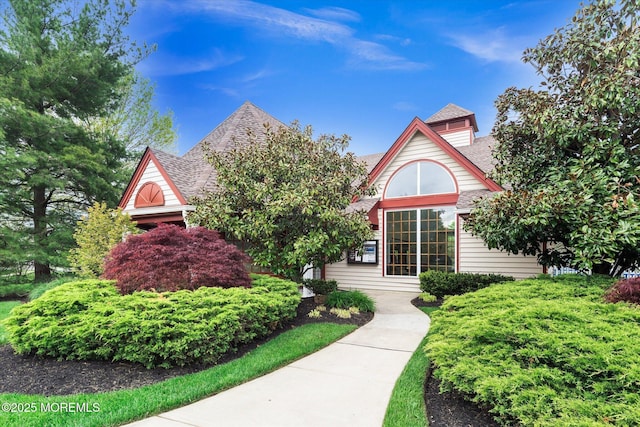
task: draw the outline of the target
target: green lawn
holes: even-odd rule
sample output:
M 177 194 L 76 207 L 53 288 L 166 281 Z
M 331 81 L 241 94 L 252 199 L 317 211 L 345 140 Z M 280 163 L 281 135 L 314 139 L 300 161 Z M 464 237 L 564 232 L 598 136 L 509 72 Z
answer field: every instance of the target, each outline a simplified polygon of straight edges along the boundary
M 2 320 L 6 318 L 9 314 L 12 308 L 20 304 L 20 301 L 0 301 L 0 321 Z M 0 345 L 6 344 L 6 339 L 4 327 L 1 322 L 0 323 Z
M 428 425 L 424 397 L 424 387 L 429 361 L 423 349 L 427 338 L 425 337 L 410 359 L 396 383 L 386 411 L 383 427 L 423 427 Z M 426 315 L 438 309 L 438 307 L 422 307 L 421 309 Z
M 45 426 L 51 427 L 82 426 L 115 426 L 163 412 L 201 399 L 265 374 L 316 351 L 346 335 L 357 328 L 353 325 L 341 325 L 329 323 L 318 323 L 305 325 L 286 332 L 238 359 L 201 372 L 171 379 L 138 389 L 104 393 L 46 397 L 36 395 L 0 394 L 0 402 L 20 408 L 28 408 L 36 411 L 28 413 L 13 413 L 0 411 L 0 425 L 8 427 Z M 59 411 L 60 405 L 69 403 L 90 411 L 81 412 Z

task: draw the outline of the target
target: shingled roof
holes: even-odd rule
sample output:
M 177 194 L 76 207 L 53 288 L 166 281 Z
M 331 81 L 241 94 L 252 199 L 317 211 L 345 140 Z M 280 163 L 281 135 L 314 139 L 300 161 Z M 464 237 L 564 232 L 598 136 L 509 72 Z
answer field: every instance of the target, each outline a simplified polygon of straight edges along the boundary
M 487 136 L 475 138 L 474 143 L 467 146 L 456 147 L 458 151 L 471 161 L 483 171 L 486 175 L 493 170 L 495 166 L 495 160 L 492 154 L 492 149 L 496 142 L 492 135 L 487 135 Z
M 379 162 L 381 160 L 385 153 L 376 153 L 374 154 L 365 155 L 357 157 L 357 160 L 361 161 L 365 163 L 367 168 L 367 172 L 370 173 L 373 169 Z
M 250 132 L 256 139 L 259 143 L 265 141 L 264 125 L 267 124 L 275 129 L 286 125 L 247 100 L 245 103 L 214 129 L 189 151 L 182 156 L 185 159 L 199 161 L 204 159 L 205 152 L 203 147 L 207 145 L 210 149 L 218 151 L 225 151 L 231 148 L 236 141 L 244 141 Z
M 167 172 L 178 189 L 187 200 L 194 196 L 201 195 L 203 190 L 214 190 L 216 183 L 216 171 L 205 159 L 206 146 L 215 151 L 225 151 L 230 149 L 236 141 L 241 142 L 247 139 L 249 133 L 253 134 L 257 142 L 265 141 L 264 125 L 267 124 L 274 129 L 286 125 L 247 100 L 245 103 L 228 117 L 185 154 L 180 157 L 157 150 L 152 150 L 155 155 Z
M 452 120 L 469 117 L 471 118 L 471 122 L 473 126 L 475 131 L 478 131 L 477 122 L 476 124 L 475 115 L 472 111 L 470 111 L 452 103 L 449 103 L 443 108 L 425 120 L 425 123 L 429 124 L 433 124 L 450 121 Z

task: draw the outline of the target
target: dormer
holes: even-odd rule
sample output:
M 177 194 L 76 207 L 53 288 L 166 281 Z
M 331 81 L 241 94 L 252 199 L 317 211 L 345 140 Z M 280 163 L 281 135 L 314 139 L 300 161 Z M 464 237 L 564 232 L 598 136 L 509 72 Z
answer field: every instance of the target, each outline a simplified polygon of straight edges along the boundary
M 428 125 L 454 147 L 458 147 L 469 146 L 474 142 L 475 134 L 478 130 L 477 124 L 474 113 L 454 104 L 450 103 L 424 121 Z

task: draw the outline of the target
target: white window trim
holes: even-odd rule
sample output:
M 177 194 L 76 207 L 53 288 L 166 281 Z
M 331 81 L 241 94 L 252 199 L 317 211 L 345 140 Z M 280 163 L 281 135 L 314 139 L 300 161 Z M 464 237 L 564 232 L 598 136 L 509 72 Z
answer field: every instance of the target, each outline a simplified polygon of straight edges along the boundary
M 389 178 L 389 182 L 384 190 L 384 199 L 395 199 L 407 197 L 416 197 L 449 194 L 457 192 L 457 184 L 450 170 L 438 162 L 424 159 L 426 160 L 421 160 L 409 162 L 403 165 Z M 446 173 L 449 178 L 454 191 L 450 192 L 443 192 L 423 194 L 420 191 L 421 185 L 422 163 L 430 163 L 442 169 Z M 388 196 L 389 189 L 398 173 L 412 164 L 416 164 L 416 194 L 397 196 Z

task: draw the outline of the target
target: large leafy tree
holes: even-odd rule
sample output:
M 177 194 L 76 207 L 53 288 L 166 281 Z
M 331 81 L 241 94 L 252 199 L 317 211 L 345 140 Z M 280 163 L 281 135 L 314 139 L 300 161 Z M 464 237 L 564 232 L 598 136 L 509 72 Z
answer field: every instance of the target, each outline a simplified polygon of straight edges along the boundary
M 364 186 L 358 186 L 366 181 L 367 169 L 350 152 L 346 152 L 349 136 L 320 135 L 315 141 L 310 125 L 303 129 L 295 122 L 290 126 L 277 129 L 265 128 L 266 143 L 258 141 L 255 135 L 247 134 L 247 140 L 237 141 L 234 148 L 225 152 L 209 151 L 208 158 L 217 171 L 218 190 L 194 201 L 197 209 L 188 218 L 189 222 L 224 232 L 227 237 L 248 242 L 248 252 L 255 263 L 296 281 L 300 281 L 307 265 L 320 266 L 340 260 L 345 250 L 360 244 L 370 236 L 370 226 L 362 212 L 346 213 L 345 209 L 356 194 L 365 192 Z
M 489 247 L 538 256 L 542 264 L 572 267 L 617 275 L 627 268 L 637 267 L 640 256 L 640 151 L 640 44 L 639 5 L 638 0 L 599 0 L 582 7 L 568 24 L 543 40 L 534 48 L 526 50 L 523 58 L 526 63 L 532 64 L 543 79 L 541 90 L 509 88 L 496 101 L 498 113 L 493 132 L 498 142 L 494 150 L 497 166 L 493 176 L 509 190 L 479 202 L 466 227 L 485 240 Z
M 106 116 L 118 100 L 117 86 L 121 79 L 132 72 L 132 66 L 146 51 L 135 47 L 122 32 L 135 6 L 124 0 L 94 0 L 84 3 L 62 0 L 10 0 L 3 8 L 4 21 L 0 31 L 0 224 L 1 230 L 0 257 L 11 254 L 34 261 L 36 280 L 45 279 L 50 275 L 52 265 L 65 265 L 66 251 L 73 243 L 72 234 L 79 208 L 85 208 L 98 198 L 115 204 L 119 191 L 117 172 L 125 155 L 125 145 L 112 135 L 99 135 L 84 126 L 86 118 Z
M 116 89 L 119 96 L 116 106 L 107 116 L 88 117 L 87 122 L 87 127 L 92 130 L 107 135 L 115 135 L 118 140 L 124 141 L 126 152 L 128 157 L 137 161 L 144 150 L 148 146 L 170 152 L 175 151 L 175 141 L 177 136 L 173 123 L 173 112 L 169 110 L 163 115 L 152 106 L 155 95 L 155 85 L 148 79 L 136 72 L 132 72 L 121 79 Z

